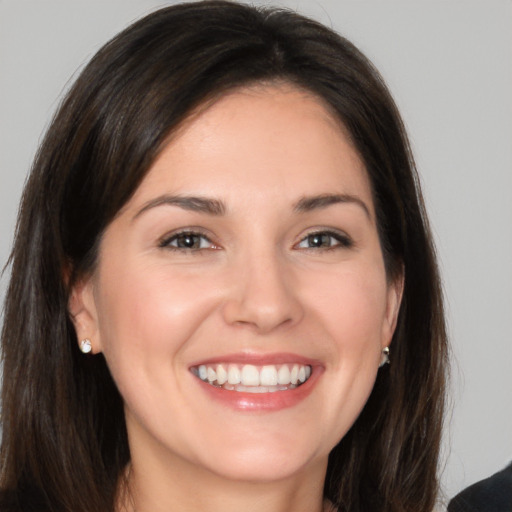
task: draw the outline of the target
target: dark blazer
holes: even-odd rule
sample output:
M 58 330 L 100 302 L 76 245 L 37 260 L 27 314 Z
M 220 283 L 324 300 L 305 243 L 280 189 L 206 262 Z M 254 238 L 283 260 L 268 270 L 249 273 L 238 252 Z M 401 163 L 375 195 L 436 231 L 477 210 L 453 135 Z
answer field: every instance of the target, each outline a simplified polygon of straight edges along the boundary
M 512 463 L 508 467 L 488 478 L 474 484 L 465 489 L 452 499 L 448 506 L 448 512 L 512 512 Z

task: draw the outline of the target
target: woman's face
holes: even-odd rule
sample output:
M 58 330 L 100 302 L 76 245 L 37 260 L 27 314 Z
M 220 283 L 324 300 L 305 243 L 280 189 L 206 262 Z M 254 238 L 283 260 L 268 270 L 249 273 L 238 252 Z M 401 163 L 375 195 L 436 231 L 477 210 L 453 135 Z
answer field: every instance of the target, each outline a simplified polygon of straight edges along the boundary
M 223 477 L 252 480 L 271 480 L 315 470 L 325 471 L 328 453 L 354 422 L 368 398 L 378 370 L 382 348 L 390 343 L 399 304 L 400 286 L 388 283 L 378 236 L 372 195 L 364 166 L 342 129 L 318 99 L 290 86 L 248 88 L 231 93 L 188 121 L 166 146 L 136 192 L 103 235 L 95 274 L 75 288 L 71 303 L 79 338 L 91 338 L 94 351 L 103 353 L 124 401 L 132 460 L 153 467 L 200 468 Z

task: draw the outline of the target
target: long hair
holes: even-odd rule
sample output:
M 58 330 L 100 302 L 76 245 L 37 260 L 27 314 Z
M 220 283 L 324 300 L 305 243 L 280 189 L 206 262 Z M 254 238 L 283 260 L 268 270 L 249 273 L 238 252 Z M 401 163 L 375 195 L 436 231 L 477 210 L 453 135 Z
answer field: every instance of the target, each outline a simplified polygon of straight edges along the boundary
M 378 230 L 389 280 L 405 275 L 404 294 L 392 346 L 392 364 L 379 372 L 373 391 L 356 423 L 330 454 L 324 493 L 340 509 L 353 511 L 426 512 L 433 508 L 438 486 L 438 456 L 442 426 L 447 352 L 441 289 L 433 246 L 413 160 L 402 121 L 382 78 L 370 63 L 350 42 L 318 23 L 287 10 L 254 7 L 223 1 L 207 1 L 166 7 L 139 20 L 106 44 L 91 60 L 64 99 L 38 151 L 22 199 L 11 259 L 11 278 L 5 302 L 5 319 L 2 334 L 3 364 L 0 505 L 1 511 L 113 512 L 118 482 L 130 458 L 122 402 L 102 355 L 84 358 L 78 350 L 76 336 L 67 309 L 70 288 L 77 278 L 93 271 L 102 233 L 138 187 L 170 135 L 196 109 L 238 87 L 258 83 L 285 82 L 314 93 L 344 125 L 367 170 L 378 217 Z

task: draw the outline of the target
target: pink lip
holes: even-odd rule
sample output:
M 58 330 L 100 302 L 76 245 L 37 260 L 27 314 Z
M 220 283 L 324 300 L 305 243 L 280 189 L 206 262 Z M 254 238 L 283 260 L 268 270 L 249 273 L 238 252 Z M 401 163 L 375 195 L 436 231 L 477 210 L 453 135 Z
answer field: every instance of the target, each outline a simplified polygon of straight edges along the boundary
M 224 363 L 252 364 L 257 366 L 277 364 L 296 363 L 305 365 L 309 365 L 313 367 L 319 365 L 319 361 L 292 353 L 261 354 L 244 352 L 244 353 L 224 355 L 200 361 L 189 366 L 192 367 L 202 365 L 208 365 Z
M 293 389 L 264 393 L 250 393 L 234 391 L 213 386 L 195 377 L 194 379 L 200 387 L 210 398 L 223 405 L 239 411 L 269 411 L 276 411 L 295 406 L 308 397 L 316 385 L 324 370 L 323 366 L 317 361 L 293 354 L 282 353 L 261 355 L 244 353 L 218 357 L 202 361 L 192 366 L 224 363 L 252 364 L 258 366 L 268 364 L 274 364 L 297 363 L 312 366 L 312 373 L 309 379 L 303 384 Z

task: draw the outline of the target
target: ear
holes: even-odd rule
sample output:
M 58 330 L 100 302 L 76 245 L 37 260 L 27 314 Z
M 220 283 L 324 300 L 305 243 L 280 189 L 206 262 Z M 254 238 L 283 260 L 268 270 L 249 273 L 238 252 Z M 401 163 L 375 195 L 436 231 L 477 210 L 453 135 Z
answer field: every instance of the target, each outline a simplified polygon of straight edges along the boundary
M 391 344 L 392 338 L 396 328 L 399 312 L 403 294 L 404 284 L 404 272 L 402 268 L 399 274 L 388 285 L 387 295 L 386 314 L 383 326 L 382 348 L 387 347 Z
M 91 340 L 92 350 L 93 354 L 100 353 L 102 349 L 96 304 L 94 293 L 94 280 L 92 276 L 77 281 L 72 287 L 68 304 L 68 311 L 73 322 L 79 345 L 82 340 L 87 339 Z

